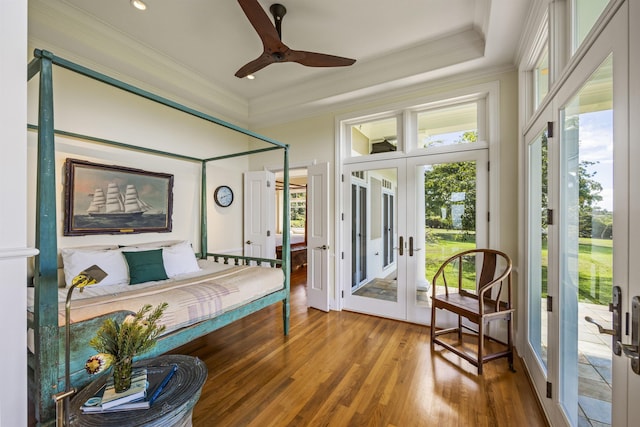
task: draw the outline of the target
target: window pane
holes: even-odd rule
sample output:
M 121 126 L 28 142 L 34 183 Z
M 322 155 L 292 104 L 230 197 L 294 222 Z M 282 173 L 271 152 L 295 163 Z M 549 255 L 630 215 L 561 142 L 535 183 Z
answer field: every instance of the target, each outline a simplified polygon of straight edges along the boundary
M 437 109 L 421 112 L 417 114 L 418 130 L 418 146 L 421 148 L 428 148 L 465 143 L 472 143 L 477 141 L 478 127 L 478 111 L 477 102 L 470 103 Z
M 549 86 L 549 52 L 547 46 L 542 53 L 534 70 L 535 98 L 535 107 L 537 108 L 548 92 Z
M 528 211 L 529 255 L 529 342 L 546 372 L 547 366 L 547 352 L 548 348 L 547 331 L 548 322 L 547 301 L 548 283 L 547 279 L 548 257 L 548 226 L 547 219 L 548 199 L 548 146 L 547 134 L 544 130 L 529 146 L 529 175 L 528 179 L 529 207 Z
M 396 151 L 397 147 L 397 117 L 380 119 L 357 124 L 351 126 L 351 156 L 355 157 L 372 154 Z
M 458 162 L 424 165 L 424 200 L 426 265 L 417 264 L 419 269 L 425 269 L 423 274 L 429 282 L 445 260 L 456 253 L 476 247 L 476 161 L 471 161 Z M 463 283 L 464 289 L 475 289 L 475 271 L 471 270 L 465 272 Z
M 597 20 L 609 2 L 609 0 L 574 0 L 574 5 L 573 9 L 574 13 L 574 25 L 573 32 L 574 36 L 573 51 L 574 52 L 578 49 Z
M 611 336 L 601 335 L 595 327 L 584 320 L 587 315 L 608 326 L 611 316 L 607 308 L 612 299 L 613 271 L 613 240 L 612 227 L 614 215 L 613 208 L 613 85 L 612 58 L 608 57 L 573 98 L 561 109 L 561 189 L 560 212 L 560 303 L 562 307 L 559 313 L 561 329 L 560 370 L 563 374 L 560 390 L 560 399 L 568 417 L 576 426 L 582 414 L 601 423 L 609 424 L 611 412 Z M 604 373 L 601 379 L 582 375 L 592 369 L 594 365 Z M 589 412 L 596 399 L 598 414 Z

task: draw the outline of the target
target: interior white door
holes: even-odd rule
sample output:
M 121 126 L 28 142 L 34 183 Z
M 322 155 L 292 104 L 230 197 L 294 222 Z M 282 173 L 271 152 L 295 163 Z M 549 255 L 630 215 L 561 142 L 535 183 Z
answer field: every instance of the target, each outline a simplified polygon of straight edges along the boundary
M 329 273 L 329 222 L 328 207 L 329 199 L 328 184 L 329 165 L 325 162 L 307 167 L 307 302 L 308 306 L 327 312 L 329 311 L 330 301 L 330 294 L 328 285 Z
M 275 259 L 275 174 L 267 171 L 253 171 L 244 173 L 244 256 L 267 258 Z

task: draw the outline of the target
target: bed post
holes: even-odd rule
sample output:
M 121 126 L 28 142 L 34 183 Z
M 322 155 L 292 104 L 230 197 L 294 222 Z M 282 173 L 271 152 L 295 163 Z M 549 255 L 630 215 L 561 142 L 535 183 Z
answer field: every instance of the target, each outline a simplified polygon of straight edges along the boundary
M 36 258 L 34 277 L 35 284 L 34 295 L 34 309 L 35 360 L 34 373 L 36 417 L 39 423 L 55 419 L 53 395 L 58 392 L 59 378 L 58 372 L 59 360 L 57 259 L 56 205 L 55 156 L 53 101 L 52 55 L 45 51 L 36 51 L 35 55 L 40 57 L 38 140 L 36 211 L 36 222 L 35 245 L 40 250 Z
M 201 211 L 200 215 L 201 219 L 200 224 L 200 250 L 202 259 L 206 259 L 208 251 L 207 236 L 207 191 L 206 172 L 207 162 L 202 160 L 201 167 Z
M 290 274 L 291 270 L 290 241 L 290 232 L 285 232 L 290 229 L 290 209 L 283 209 L 283 230 L 286 231 L 282 233 L 283 239 L 282 246 L 283 250 L 282 255 L 283 259 L 283 263 L 282 267 L 285 275 L 284 284 L 286 291 L 286 296 L 283 302 L 283 313 L 284 335 L 288 335 L 289 330 L 290 310 Z M 289 145 L 286 145 L 284 149 L 283 194 L 283 206 L 289 206 L 290 202 L 289 183 Z

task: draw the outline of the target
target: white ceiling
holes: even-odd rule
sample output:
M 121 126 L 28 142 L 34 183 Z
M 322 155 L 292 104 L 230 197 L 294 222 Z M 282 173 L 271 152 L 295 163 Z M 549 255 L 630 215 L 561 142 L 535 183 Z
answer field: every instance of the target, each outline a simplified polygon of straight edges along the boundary
M 154 90 L 170 98 L 254 127 L 336 108 L 341 105 L 401 90 L 438 78 L 470 71 L 513 66 L 529 0 L 315 0 L 278 0 L 288 9 L 282 24 L 283 42 L 293 49 L 313 51 L 357 59 L 353 66 L 337 68 L 312 68 L 293 63 L 273 64 L 256 73 L 256 80 L 239 79 L 233 75 L 240 67 L 262 53 L 261 42 L 236 0 L 145 0 L 149 8 L 143 12 L 134 9 L 127 0 L 29 0 L 29 27 L 30 47 L 47 49 L 58 55 L 137 85 Z M 266 11 L 275 0 L 258 0 Z

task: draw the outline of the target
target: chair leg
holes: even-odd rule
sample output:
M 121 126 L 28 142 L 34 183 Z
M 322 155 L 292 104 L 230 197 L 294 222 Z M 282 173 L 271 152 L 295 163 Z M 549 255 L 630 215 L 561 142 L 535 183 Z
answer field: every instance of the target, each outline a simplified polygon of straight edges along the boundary
M 462 316 L 458 315 L 458 342 L 461 343 L 462 343 Z
M 513 326 L 512 315 L 510 313 L 507 321 L 508 325 L 508 349 L 509 353 L 508 358 L 509 368 L 512 372 L 516 372 L 514 368 L 513 339 Z
M 432 307 L 431 320 L 431 332 L 430 330 L 431 340 L 430 345 L 432 352 L 435 348 L 435 343 L 434 345 L 436 326 L 436 309 L 433 305 Z
M 481 319 L 478 325 L 478 346 L 477 363 L 477 367 L 478 375 L 483 375 L 483 365 L 484 343 L 484 323 Z

